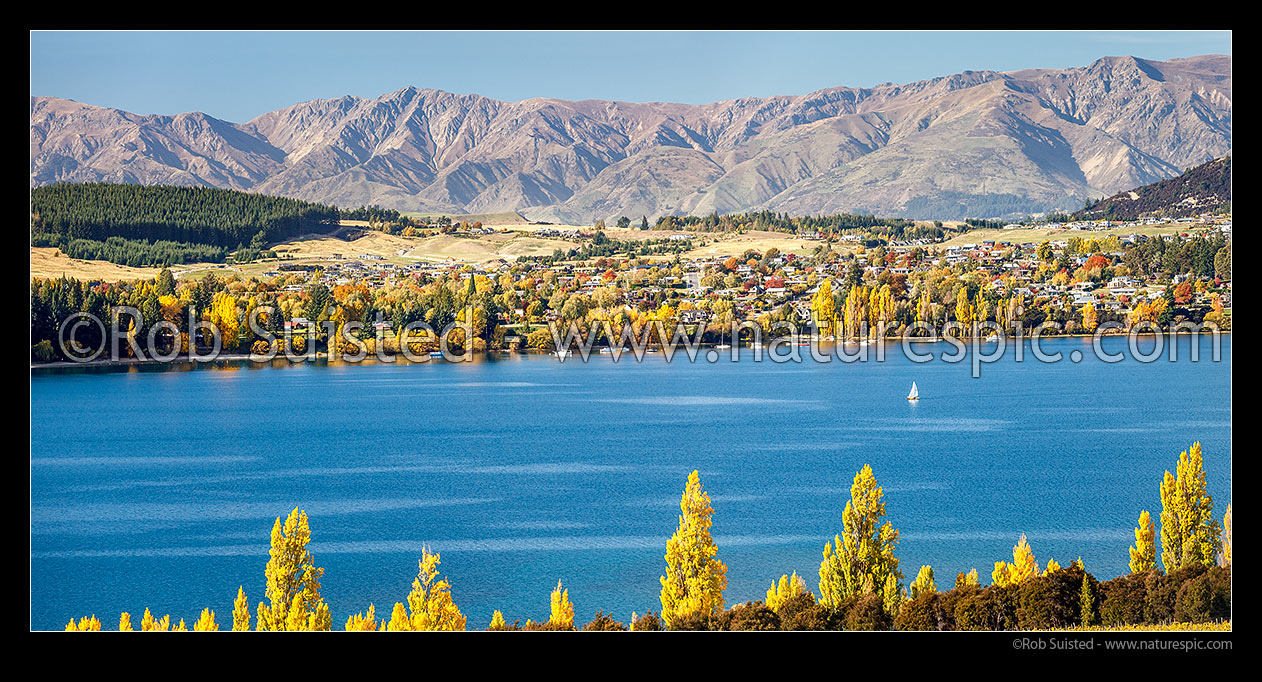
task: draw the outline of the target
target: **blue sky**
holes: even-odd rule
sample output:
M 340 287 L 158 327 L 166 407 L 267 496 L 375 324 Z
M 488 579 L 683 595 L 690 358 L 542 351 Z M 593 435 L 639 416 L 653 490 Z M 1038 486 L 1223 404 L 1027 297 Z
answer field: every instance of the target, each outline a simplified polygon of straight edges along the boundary
M 901 83 L 970 70 L 1079 67 L 1105 55 L 1131 55 L 1158 60 L 1212 53 L 1231 54 L 1231 32 L 744 32 L 529 32 L 31 32 L 31 94 L 61 97 L 145 114 L 201 111 L 236 123 L 302 101 L 350 94 L 371 97 L 412 85 L 513 101 L 533 97 L 701 103 L 750 96 L 800 94 L 832 86 L 868 87 L 883 82 Z

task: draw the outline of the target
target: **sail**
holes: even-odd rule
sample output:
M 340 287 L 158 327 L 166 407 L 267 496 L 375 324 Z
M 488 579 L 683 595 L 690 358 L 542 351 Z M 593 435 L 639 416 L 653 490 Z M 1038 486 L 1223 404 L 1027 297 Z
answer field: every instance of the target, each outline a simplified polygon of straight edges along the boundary
M 908 396 L 908 400 L 914 400 L 919 398 L 918 390 L 914 380 L 910 392 Z

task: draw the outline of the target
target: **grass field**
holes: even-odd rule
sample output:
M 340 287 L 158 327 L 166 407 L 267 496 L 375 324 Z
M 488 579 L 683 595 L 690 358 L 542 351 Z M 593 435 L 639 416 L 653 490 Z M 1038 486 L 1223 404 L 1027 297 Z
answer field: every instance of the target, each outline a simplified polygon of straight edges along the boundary
M 438 235 L 423 238 L 392 235 L 373 230 L 355 230 L 361 221 L 343 221 L 344 229 L 332 235 L 311 234 L 276 245 L 272 248 L 284 257 L 287 264 L 320 264 L 339 259 L 350 260 L 365 255 L 377 256 L 389 263 L 404 264 L 420 261 L 476 264 L 497 260 L 511 261 L 521 256 L 551 255 L 556 249 L 568 250 L 580 245 L 574 241 L 533 236 L 539 229 L 591 229 L 577 226 L 487 225 L 498 230 L 494 234 L 474 236 Z M 689 258 L 738 256 L 750 249 L 762 252 L 774 247 L 787 254 L 808 255 L 822 242 L 802 240 L 782 233 L 756 231 L 740 234 L 693 233 L 695 247 L 683 255 Z M 37 277 L 58 277 L 64 274 L 76 278 L 116 281 L 150 278 L 156 275 L 158 268 L 135 268 L 99 261 L 72 259 L 52 248 L 31 248 L 31 275 Z M 197 277 L 208 272 L 257 276 L 275 268 L 278 261 L 268 259 L 242 265 L 204 263 L 173 266 L 171 270 L 181 277 Z M 604 231 L 612 238 L 626 240 L 658 239 L 682 233 L 675 231 L 621 229 L 614 227 Z M 674 258 L 670 255 L 652 258 Z
M 1228 632 L 1232 631 L 1231 620 L 1221 622 L 1191 623 L 1173 623 L 1157 625 L 1140 625 L 1106 626 L 1101 625 L 1085 626 L 1047 630 L 1061 632 L 1126 632 L 1137 631 L 1141 632 L 1154 631 L 1215 631 Z
M 1073 237 L 1085 239 L 1103 239 L 1113 235 L 1120 235 L 1136 234 L 1152 236 L 1192 232 L 1188 225 L 1173 224 L 1111 228 L 1092 231 L 1046 228 L 1010 229 L 980 229 L 967 232 L 945 242 L 940 246 L 971 246 L 986 241 L 1003 241 L 1026 244 L 1047 241 L 1067 240 Z
M 43 248 L 31 247 L 30 252 L 30 277 L 49 278 L 57 278 L 65 275 L 72 278 L 111 281 L 121 281 L 153 278 L 159 272 L 160 268 L 141 268 L 119 265 L 106 261 L 86 260 L 70 258 L 56 248 Z
M 745 233 L 721 234 L 702 234 L 700 238 L 709 242 L 704 245 L 700 245 L 686 252 L 684 258 L 700 258 L 738 256 L 751 249 L 762 253 L 771 248 L 777 248 L 781 253 L 802 256 L 809 255 L 825 242 L 801 239 L 781 232 L 759 231 L 750 231 Z M 847 251 L 851 247 L 834 244 L 833 249 L 839 251 Z
M 567 250 L 579 246 L 575 241 L 533 236 L 542 228 L 592 230 L 591 226 L 541 225 L 484 222 L 485 226 L 497 230 L 494 234 L 473 236 L 439 235 L 421 238 L 387 234 L 379 231 L 353 229 L 366 225 L 361 221 L 343 221 L 344 229 L 332 235 L 311 234 L 276 245 L 274 249 L 293 264 L 315 264 L 340 259 L 355 259 L 363 255 L 377 256 L 390 263 L 403 264 L 419 261 L 477 264 L 497 260 L 511 261 L 519 257 L 550 255 L 557 249 Z M 823 242 L 804 240 L 781 232 L 709 233 L 647 230 L 607 227 L 604 234 L 618 240 L 648 240 L 683 234 L 693 235 L 693 247 L 682 255 L 685 259 L 738 256 L 751 248 L 761 253 L 773 247 L 788 255 L 808 256 Z M 1171 224 L 1091 231 L 1080 231 L 1045 228 L 969 231 L 938 246 L 970 246 L 989 240 L 1017 243 L 1035 243 L 1080 237 L 1085 239 L 1127 234 L 1163 235 L 1190 231 L 1186 225 Z M 159 269 L 128 267 L 107 262 L 68 258 L 56 248 L 31 248 L 30 263 L 32 277 L 56 278 L 65 275 L 76 278 L 120 281 L 154 277 Z M 276 267 L 276 260 L 266 260 L 243 265 L 191 264 L 171 267 L 177 275 L 196 277 L 206 272 L 235 273 L 255 277 Z M 847 244 L 833 244 L 834 250 L 849 251 L 855 248 Z M 485 217 L 505 215 L 488 213 Z

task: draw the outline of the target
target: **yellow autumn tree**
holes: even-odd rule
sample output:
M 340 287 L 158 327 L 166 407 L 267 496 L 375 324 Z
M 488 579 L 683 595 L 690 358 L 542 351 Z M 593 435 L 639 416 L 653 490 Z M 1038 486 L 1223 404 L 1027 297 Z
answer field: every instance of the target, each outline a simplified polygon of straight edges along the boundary
M 820 283 L 816 293 L 812 296 L 810 304 L 813 320 L 819 330 L 821 336 L 833 335 L 837 332 L 834 328 L 835 310 L 831 281 L 826 279 Z
M 957 574 L 955 582 L 955 588 L 961 588 L 970 586 L 979 587 L 980 583 L 979 577 L 977 569 L 973 568 L 967 573 L 961 572 Z
M 677 529 L 667 543 L 666 560 L 666 574 L 660 578 L 661 589 L 660 598 L 662 607 L 661 618 L 668 626 L 682 616 L 697 613 L 713 616 L 724 608 L 723 592 L 727 585 L 726 566 L 716 558 L 717 547 L 711 536 L 712 516 L 713 512 L 708 494 L 703 490 L 699 480 L 699 472 L 694 470 L 689 476 L 680 504 L 681 513 Z
M 1232 558 L 1231 534 L 1232 518 L 1232 505 L 1228 504 L 1223 520 L 1222 549 L 1220 555 L 1220 566 L 1230 566 Z
M 231 294 L 221 291 L 214 295 L 208 317 L 210 322 L 218 327 L 222 337 L 223 349 L 229 351 L 235 350 L 238 346 L 241 327 L 237 302 Z
M 878 485 L 870 465 L 866 465 L 855 475 L 851 489 L 851 497 L 843 511 L 843 532 L 834 538 L 835 544 L 826 543 L 819 571 L 820 603 L 832 610 L 838 609 L 847 598 L 857 594 L 870 593 L 880 596 L 887 603 L 894 603 L 902 576 L 898 568 L 898 559 L 893 555 L 900 533 L 886 520 L 882 488 Z
M 916 322 L 928 323 L 931 322 L 932 310 L 932 305 L 929 286 L 927 282 L 921 285 L 923 286 L 917 299 L 916 310 Z
M 573 629 L 574 623 L 574 606 L 568 599 L 568 590 L 563 589 L 561 581 L 558 580 L 557 586 L 550 595 L 550 613 L 549 624 L 560 629 Z
M 992 576 L 993 584 L 1001 586 L 1018 585 L 1030 578 L 1040 576 L 1040 571 L 1033 552 L 1023 532 L 1013 550 L 1013 561 L 1009 563 L 1002 561 L 996 562 Z
M 391 617 L 384 627 L 385 631 L 395 632 L 404 631 L 411 631 L 411 622 L 405 607 L 402 603 L 396 602 L 392 612 Z
M 118 630 L 121 632 L 128 632 L 133 631 L 133 627 L 131 621 L 130 613 L 126 612 L 121 613 Z
M 789 601 L 803 594 L 810 594 L 804 580 L 793 571 L 792 576 L 782 575 L 778 582 L 773 582 L 772 586 L 767 590 L 765 603 L 767 607 L 777 612 Z
M 275 521 L 271 537 L 270 558 L 265 570 L 267 584 L 266 595 L 269 603 L 259 602 L 256 629 L 260 631 L 326 631 L 331 629 L 330 609 L 320 596 L 320 580 L 324 570 L 315 566 L 312 554 L 308 550 L 310 531 L 306 513 L 295 508 L 283 524 L 278 517 Z
M 1145 510 L 1139 515 L 1138 524 L 1134 531 L 1135 543 L 1129 550 L 1130 559 L 1129 566 L 1132 573 L 1139 573 L 1154 569 L 1156 565 L 1155 530 L 1149 511 Z
M 1081 312 L 1083 329 L 1086 333 L 1090 333 L 1094 332 L 1098 325 L 1098 319 L 1097 310 L 1093 303 L 1089 302 L 1083 305 Z
M 1160 496 L 1162 504 L 1161 527 L 1162 561 L 1167 573 L 1191 565 L 1213 566 L 1221 546 L 1220 529 L 1213 515 L 1213 501 L 1208 493 L 1200 443 L 1196 441 L 1190 449 L 1180 454 L 1175 475 L 1166 470 L 1160 486 Z
M 864 332 L 863 327 L 867 320 L 867 306 L 870 295 L 867 287 L 860 285 L 852 285 L 844 304 L 843 316 L 844 336 L 851 338 L 856 338 Z
M 961 286 L 957 295 L 957 300 L 955 308 L 955 319 L 961 326 L 968 329 L 974 320 L 974 308 L 969 300 L 966 286 Z
M 64 630 L 68 632 L 78 632 L 101 631 L 101 622 L 93 615 L 93 616 L 81 618 L 77 624 L 72 617 Z
M 248 631 L 250 627 L 251 614 L 250 613 L 248 600 L 243 590 L 243 586 L 239 586 L 238 595 L 234 601 L 233 622 L 232 631 Z
M 919 595 L 937 592 L 933 569 L 928 565 L 923 565 L 919 571 L 915 579 L 908 588 L 908 597 L 915 600 Z
M 141 632 L 165 632 L 169 630 L 170 626 L 170 615 L 164 615 L 162 619 L 158 621 L 151 613 L 147 606 L 142 617 L 141 628 Z
M 345 627 L 345 631 L 365 631 L 370 632 L 377 631 L 378 625 L 375 616 L 375 608 L 371 603 L 366 613 L 354 614 L 348 618 Z
M 427 547 L 422 547 L 422 557 L 418 562 L 418 575 L 407 598 L 407 611 L 402 603 L 397 602 L 387 627 L 388 631 L 464 631 L 467 621 L 452 600 L 449 581 L 441 577 L 438 568 L 441 562 L 440 554 L 430 552 Z
M 215 619 L 214 612 L 208 608 L 204 608 L 198 619 L 194 624 L 193 631 L 198 632 L 203 632 L 218 631 L 219 627 Z

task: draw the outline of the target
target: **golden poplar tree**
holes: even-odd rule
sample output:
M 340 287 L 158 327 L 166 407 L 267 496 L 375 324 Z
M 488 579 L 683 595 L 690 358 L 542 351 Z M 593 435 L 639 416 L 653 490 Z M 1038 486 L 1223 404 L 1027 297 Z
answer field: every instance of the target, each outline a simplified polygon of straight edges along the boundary
M 307 547 L 311 537 L 306 513 L 294 508 L 283 525 L 278 517 L 272 530 L 270 556 L 265 572 L 267 582 L 266 597 L 270 603 L 259 602 L 256 628 L 260 631 L 326 631 L 331 629 L 331 616 L 328 605 L 320 598 L 320 580 L 324 569 L 315 567 L 313 557 Z
M 834 324 L 835 316 L 835 305 L 833 297 L 831 281 L 826 279 L 820 283 L 818 289 L 811 299 L 811 309 L 815 323 L 819 329 L 819 333 L 823 336 L 835 334 Z
M 210 322 L 217 326 L 222 336 L 223 350 L 228 351 L 235 350 L 239 342 L 239 334 L 241 329 L 236 300 L 232 295 L 226 292 L 219 292 L 214 295 L 208 317 Z
M 1093 303 L 1085 303 L 1081 310 L 1082 320 L 1082 325 L 1086 333 L 1092 333 L 1098 325 L 1098 320 L 1097 311 Z
M 916 306 L 916 322 L 930 323 L 932 314 L 932 304 L 930 294 L 929 285 L 926 281 L 923 285 Z
M 387 631 L 464 631 L 466 624 L 466 619 L 453 602 L 448 581 L 440 576 L 438 569 L 441 559 L 439 554 L 430 552 L 427 547 L 422 547 L 422 557 L 418 562 L 418 575 L 407 598 L 407 611 L 401 603 L 396 603 L 391 619 L 387 625 Z
M 167 632 L 170 628 L 170 615 L 164 615 L 162 619 L 158 621 L 151 613 L 147 606 L 142 617 L 141 626 L 141 632 L 150 632 L 154 631 L 161 632 Z
M 214 612 L 206 607 L 201 613 L 199 618 L 194 624 L 193 631 L 200 632 L 218 631 L 219 627 L 215 619 Z
M 898 560 L 893 554 L 900 534 L 888 521 L 884 521 L 885 511 L 882 488 L 878 485 L 870 466 L 866 465 L 855 475 L 851 490 L 851 499 L 847 502 L 843 512 L 843 533 L 834 537 L 835 545 L 826 543 L 819 571 L 820 603 L 831 609 L 838 609 L 845 599 L 856 594 L 868 592 L 879 596 L 888 603 L 893 603 L 902 575 L 898 569 Z
M 683 615 L 695 613 L 714 615 L 724 608 L 723 592 L 727 586 L 726 567 L 717 557 L 717 547 L 711 536 L 712 516 L 713 512 L 708 494 L 704 492 L 699 481 L 699 472 L 694 470 L 689 476 L 680 504 L 681 513 L 677 529 L 668 541 L 665 559 L 667 564 L 666 575 L 660 578 L 661 590 L 662 620 L 668 625 Z
M 958 292 L 955 310 L 955 317 L 961 326 L 968 329 L 974 320 L 974 309 L 969 300 L 966 286 L 961 286 Z
M 248 631 L 250 627 L 251 614 L 250 613 L 248 600 L 243 591 L 243 586 L 239 586 L 238 595 L 234 601 L 233 620 L 232 631 Z
M 934 575 L 932 567 L 928 565 L 923 565 L 919 571 L 915 579 L 908 588 L 908 595 L 910 599 L 914 599 L 923 594 L 933 593 L 937 591 Z
M 1032 550 L 1023 532 L 1013 550 L 1013 561 L 1009 563 L 1002 561 L 996 562 L 992 576 L 993 584 L 1001 586 L 1018 585 L 1030 578 L 1040 576 L 1040 570 Z
M 1190 450 L 1180 453 L 1174 476 L 1167 470 L 1159 488 L 1162 505 L 1161 525 L 1162 561 L 1167 573 L 1185 566 L 1198 565 L 1213 566 L 1221 545 L 1219 525 L 1213 517 L 1213 501 L 1207 490 L 1200 442 L 1195 442 Z
M 1231 537 L 1232 515 L 1232 505 L 1228 504 L 1223 520 L 1222 550 L 1220 554 L 1220 565 L 1227 566 L 1231 565 L 1232 554 Z
M 778 583 L 773 582 L 772 586 L 767 590 L 765 603 L 767 607 L 777 612 L 784 604 L 800 595 L 809 593 L 804 580 L 794 572 L 791 576 L 783 574 Z
M 977 569 L 973 568 L 967 573 L 961 572 L 957 574 L 955 582 L 955 588 L 960 588 L 970 586 L 980 586 L 979 576 Z
M 356 614 L 349 617 L 345 625 L 345 631 L 361 631 L 372 632 L 378 630 L 378 624 L 375 617 L 375 608 L 371 603 L 366 613 Z
M 867 306 L 869 298 L 868 287 L 859 285 L 852 285 L 844 304 L 843 318 L 844 336 L 851 338 L 857 338 L 862 330 L 863 323 L 867 322 Z
M 1139 573 L 1154 569 L 1156 565 L 1155 530 L 1149 511 L 1145 510 L 1139 515 L 1138 524 L 1134 531 L 1135 543 L 1129 550 L 1130 557 L 1129 566 L 1132 573 Z
M 93 616 L 81 618 L 77 624 L 72 617 L 64 630 L 68 632 L 79 632 L 100 631 L 101 627 L 100 621 L 93 615 Z
M 574 606 L 568 599 L 568 590 L 563 589 L 561 581 L 558 580 L 557 586 L 550 595 L 550 613 L 549 624 L 562 629 L 573 629 L 574 623 Z
M 385 624 L 385 630 L 393 632 L 404 631 L 411 631 L 411 621 L 403 604 L 396 602 L 389 621 Z
M 133 631 L 130 614 L 127 611 L 120 614 L 119 629 L 120 632 L 128 632 Z

